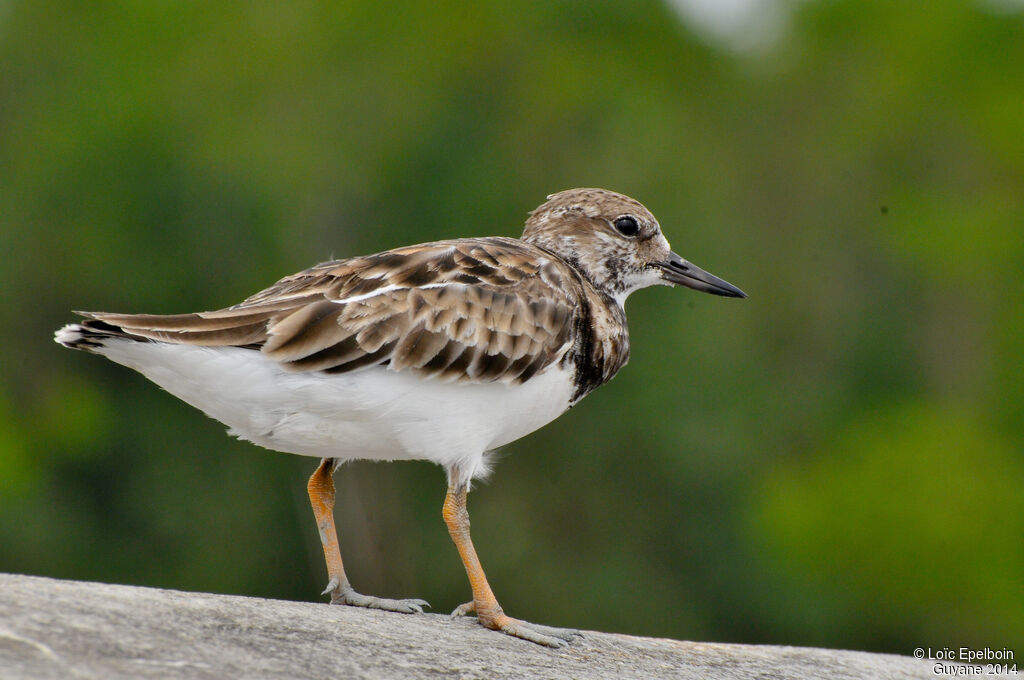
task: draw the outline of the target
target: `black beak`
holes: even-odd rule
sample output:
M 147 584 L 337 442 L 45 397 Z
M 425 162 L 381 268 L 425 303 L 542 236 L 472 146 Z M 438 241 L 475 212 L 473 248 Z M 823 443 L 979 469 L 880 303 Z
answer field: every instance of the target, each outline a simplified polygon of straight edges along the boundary
M 722 296 L 740 298 L 748 297 L 743 291 L 729 283 L 690 263 L 675 253 L 670 253 L 667 261 L 655 263 L 661 269 L 663 278 L 670 283 L 685 286 L 700 291 Z

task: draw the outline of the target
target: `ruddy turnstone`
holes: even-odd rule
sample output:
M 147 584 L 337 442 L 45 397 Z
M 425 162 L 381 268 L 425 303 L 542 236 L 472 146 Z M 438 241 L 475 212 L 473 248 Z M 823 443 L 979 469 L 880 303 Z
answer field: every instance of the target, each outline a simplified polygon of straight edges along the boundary
M 228 426 L 230 434 L 273 450 L 322 458 L 307 487 L 326 559 L 331 602 L 407 613 L 423 611 L 424 600 L 377 598 L 356 593 L 346 577 L 333 518 L 335 469 L 347 460 L 426 459 L 444 466 L 449 481 L 442 514 L 465 566 L 474 598 L 454 611 L 453 616 L 475 612 L 483 626 L 544 645 L 561 646 L 578 632 L 527 623 L 505 615 L 491 590 L 472 543 L 466 501 L 471 480 L 488 473 L 488 453 L 547 424 L 613 377 L 629 359 L 629 339 L 623 306 L 629 293 L 651 285 L 679 285 L 727 297 L 746 297 L 742 291 L 674 254 L 653 215 L 635 199 L 603 189 L 574 189 L 554 194 L 528 216 L 522 238 L 492 237 L 458 239 L 404 247 L 372 255 L 323 263 L 288 277 L 227 309 L 189 314 L 161 315 L 77 312 L 87 320 L 62 327 L 54 337 L 63 346 L 94 352 L 138 371 L 174 395 Z

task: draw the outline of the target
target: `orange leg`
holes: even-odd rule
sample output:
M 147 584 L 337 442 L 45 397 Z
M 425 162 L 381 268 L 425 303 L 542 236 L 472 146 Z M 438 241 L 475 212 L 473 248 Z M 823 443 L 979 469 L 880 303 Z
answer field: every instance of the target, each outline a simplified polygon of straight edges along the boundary
M 344 570 L 333 514 L 335 497 L 335 489 L 333 481 L 334 459 L 324 458 L 307 483 L 308 493 L 317 524 L 327 567 L 329 582 L 324 594 L 331 594 L 331 604 L 344 604 L 407 613 L 422 613 L 422 606 L 429 606 L 424 600 L 414 599 L 404 599 L 398 600 L 362 595 L 353 589 Z
M 466 503 L 468 484 L 450 481 L 443 508 L 443 517 L 467 572 L 473 595 L 473 600 L 460 606 L 451 615 L 460 616 L 475 612 L 481 625 L 493 630 L 498 630 L 509 635 L 552 647 L 561 647 L 574 637 L 581 635 L 578 631 L 531 624 L 508 616 L 504 613 L 488 583 L 470 536 L 470 522 Z M 450 479 L 456 478 L 458 474 L 451 474 Z

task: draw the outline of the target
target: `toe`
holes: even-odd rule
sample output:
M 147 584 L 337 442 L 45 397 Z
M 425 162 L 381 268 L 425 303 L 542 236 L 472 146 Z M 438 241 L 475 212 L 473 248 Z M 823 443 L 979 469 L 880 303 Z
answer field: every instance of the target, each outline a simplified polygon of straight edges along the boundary
M 468 615 L 474 613 L 476 609 L 474 601 L 470 601 L 457 606 L 451 613 L 451 617 L 454 618 Z
M 364 595 L 350 589 L 332 597 L 332 604 L 341 604 L 402 613 L 423 613 L 423 607 L 429 607 L 428 603 L 421 599 L 391 599 Z
M 429 603 L 421 599 L 403 599 L 397 600 L 382 598 L 377 598 L 378 602 L 375 608 L 405 613 L 423 613 L 423 607 L 429 607 Z
M 423 613 L 423 605 L 419 604 L 419 600 L 399 600 L 383 598 L 375 598 L 373 602 L 369 605 L 372 608 L 402 613 Z
M 528 623 L 513 619 L 499 629 L 505 634 L 552 648 L 558 648 L 566 646 L 572 638 L 572 635 L 564 636 L 560 633 L 567 633 L 572 632 Z M 561 634 L 554 634 L 556 630 Z
M 572 641 L 573 639 L 583 637 L 583 633 L 579 630 L 553 627 L 536 624 L 527 624 L 532 629 L 547 636 L 556 637 L 566 641 Z

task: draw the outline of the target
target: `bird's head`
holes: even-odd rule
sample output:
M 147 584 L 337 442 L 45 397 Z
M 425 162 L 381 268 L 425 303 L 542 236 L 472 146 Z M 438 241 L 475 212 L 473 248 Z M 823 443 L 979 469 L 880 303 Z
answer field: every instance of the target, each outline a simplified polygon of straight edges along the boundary
M 531 213 L 526 223 L 522 239 L 551 251 L 571 264 L 599 290 L 614 298 L 621 306 L 632 291 L 653 285 L 681 285 L 708 293 L 730 297 L 747 297 L 740 289 L 690 263 L 672 251 L 655 217 L 639 202 L 627 196 L 603 189 L 586 188 L 566 190 L 549 196 L 547 201 Z

